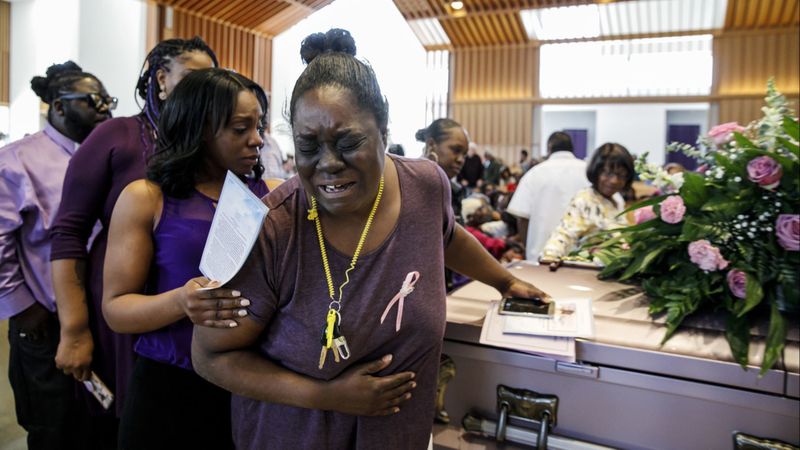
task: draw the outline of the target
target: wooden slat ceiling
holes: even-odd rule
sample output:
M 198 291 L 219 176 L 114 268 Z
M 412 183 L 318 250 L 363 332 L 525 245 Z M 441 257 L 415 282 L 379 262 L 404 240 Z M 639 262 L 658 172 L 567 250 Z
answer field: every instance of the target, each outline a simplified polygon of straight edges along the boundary
M 728 7 L 725 22 L 725 29 L 732 29 L 737 30 L 767 27 L 783 27 L 797 25 L 800 21 L 800 0 L 728 0 Z
M 226 23 L 243 27 L 270 36 L 274 36 L 287 29 L 309 15 L 334 1 L 333 0 L 193 0 L 156 0 L 161 4 Z
M 704 4 L 715 0 L 693 0 L 689 2 L 676 0 L 655 0 L 463 0 L 464 8 L 459 11 L 451 10 L 449 0 L 392 0 L 406 20 L 413 24 L 412 28 L 426 49 L 454 48 L 518 44 L 528 42 L 536 38 L 528 37 L 519 11 L 527 10 L 593 4 L 648 2 L 648 6 L 641 5 L 615 9 L 616 19 L 622 24 L 628 24 L 628 29 L 657 28 L 659 33 L 665 33 L 685 31 L 680 23 L 688 13 L 693 21 L 698 21 L 697 14 L 715 14 L 715 6 Z M 741 30 L 774 27 L 800 26 L 800 0 L 728 0 L 723 29 L 729 30 Z M 431 32 L 435 27 L 432 21 L 438 21 L 446 37 L 437 43 L 431 42 Z M 661 12 L 651 17 L 642 17 L 642 11 L 653 10 Z M 714 29 L 718 28 L 722 23 L 722 16 Z M 704 23 L 712 21 L 711 17 L 705 17 Z M 623 36 L 632 32 L 618 31 Z M 643 19 L 647 24 L 636 24 Z M 702 3 L 709 8 L 703 8 L 698 3 Z

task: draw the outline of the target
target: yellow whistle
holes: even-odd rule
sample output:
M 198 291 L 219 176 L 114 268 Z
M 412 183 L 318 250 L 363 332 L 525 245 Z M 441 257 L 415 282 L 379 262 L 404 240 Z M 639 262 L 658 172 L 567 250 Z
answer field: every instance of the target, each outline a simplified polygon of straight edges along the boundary
M 329 309 L 326 319 L 327 324 L 326 329 L 326 348 L 331 348 L 333 344 L 333 338 L 334 326 L 337 319 L 337 314 L 335 310 Z

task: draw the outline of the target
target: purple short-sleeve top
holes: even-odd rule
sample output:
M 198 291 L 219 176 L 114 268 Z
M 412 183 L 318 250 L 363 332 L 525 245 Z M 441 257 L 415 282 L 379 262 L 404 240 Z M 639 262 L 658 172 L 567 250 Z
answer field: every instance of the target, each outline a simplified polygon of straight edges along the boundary
M 438 368 L 445 323 L 444 250 L 453 233 L 454 223 L 450 200 L 450 187 L 446 175 L 433 162 L 391 156 L 397 169 L 402 206 L 396 227 L 378 248 L 360 257 L 343 294 L 341 330 L 350 347 L 351 357 L 337 364 L 330 353 L 322 370 L 318 368 L 322 335 L 329 299 L 314 223 L 307 219 L 308 202 L 298 177 L 288 180 L 264 199 L 270 210 L 260 237 L 245 266 L 230 285 L 252 301 L 249 318 L 266 325 L 257 349 L 266 358 L 297 373 L 323 380 L 335 378 L 350 366 L 376 360 L 387 354 L 394 355 L 390 366 L 377 375 L 386 375 L 403 371 L 415 371 L 417 384 L 412 397 L 397 414 L 383 417 L 357 417 L 335 412 L 304 409 L 234 396 L 232 402 L 232 422 L 235 445 L 242 449 L 277 448 L 306 448 L 409 449 L 426 447 L 431 433 Z M 339 287 L 352 255 L 345 255 L 326 245 L 334 287 Z M 401 301 L 392 302 L 410 281 L 414 288 Z M 397 321 L 401 302 L 403 310 L 401 323 Z

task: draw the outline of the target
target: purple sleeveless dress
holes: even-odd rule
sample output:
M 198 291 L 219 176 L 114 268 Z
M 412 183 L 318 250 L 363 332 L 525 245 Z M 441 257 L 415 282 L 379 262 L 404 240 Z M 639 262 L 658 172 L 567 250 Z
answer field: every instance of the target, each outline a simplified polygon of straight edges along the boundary
M 162 293 L 182 286 L 189 280 L 203 275 L 199 269 L 200 262 L 215 210 L 216 201 L 195 190 L 189 198 L 179 199 L 164 196 L 162 214 L 153 236 L 155 245 L 153 260 L 147 286 L 147 292 L 154 294 Z M 191 342 L 193 325 L 187 317 L 160 329 L 139 335 L 134 348 L 136 353 L 156 361 L 191 370 Z M 247 179 L 248 186 L 256 196 L 262 197 L 269 191 L 263 181 Z

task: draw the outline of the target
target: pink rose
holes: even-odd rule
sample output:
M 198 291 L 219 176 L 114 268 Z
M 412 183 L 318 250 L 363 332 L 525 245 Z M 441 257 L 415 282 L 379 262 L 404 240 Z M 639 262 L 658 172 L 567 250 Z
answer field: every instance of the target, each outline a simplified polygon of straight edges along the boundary
M 660 211 L 662 220 L 667 223 L 674 224 L 681 222 L 686 211 L 686 208 L 680 195 L 672 195 L 663 200 L 660 205 Z
M 747 167 L 748 176 L 751 181 L 758 184 L 765 189 L 772 189 L 778 186 L 783 173 L 781 165 L 772 158 L 768 156 L 759 156 L 748 162 Z
M 729 142 L 733 139 L 733 132 L 742 132 L 745 128 L 734 122 L 730 122 L 715 126 L 707 133 L 713 142 L 717 146 L 725 144 Z
M 780 214 L 776 222 L 776 234 L 778 242 L 783 248 L 789 251 L 800 251 L 800 215 L 796 214 Z
M 746 298 L 746 287 L 747 277 L 746 273 L 740 270 L 735 269 L 728 272 L 727 276 L 727 280 L 728 286 L 731 292 L 734 296 L 742 299 Z
M 690 243 L 688 246 L 688 251 L 691 261 L 703 270 L 706 271 L 714 271 L 724 269 L 728 266 L 729 262 L 722 256 L 718 248 L 710 244 L 710 242 L 706 240 L 699 240 Z
M 643 207 L 635 210 L 633 215 L 635 223 L 638 224 L 654 219 L 656 215 L 651 204 L 650 206 Z

